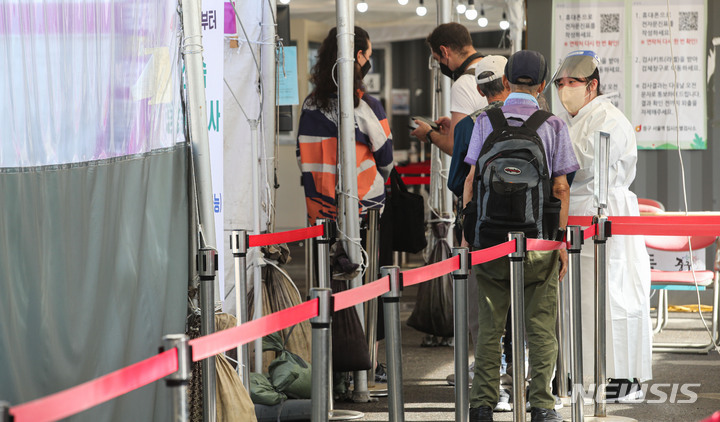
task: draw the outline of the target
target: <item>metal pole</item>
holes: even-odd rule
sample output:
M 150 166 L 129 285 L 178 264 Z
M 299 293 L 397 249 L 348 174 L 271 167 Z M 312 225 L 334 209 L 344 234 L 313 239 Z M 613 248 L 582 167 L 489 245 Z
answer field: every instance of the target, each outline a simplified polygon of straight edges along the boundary
M 200 280 L 201 326 L 201 336 L 205 336 L 215 332 L 214 309 L 214 284 L 218 261 L 217 250 L 209 248 L 201 248 L 198 254 L 198 272 Z M 215 357 L 212 356 L 202 361 L 202 382 L 204 387 L 203 402 L 203 420 L 206 422 L 213 422 L 216 418 L 216 376 Z
M 262 133 L 261 140 L 258 145 L 264 147 L 259 150 L 260 155 L 257 167 L 258 175 L 265 175 L 265 179 L 261 178 L 259 184 L 273 186 L 275 173 L 268 170 L 268 156 L 277 160 L 276 142 L 276 123 L 277 101 L 276 88 L 277 80 L 276 74 L 277 64 L 277 27 L 274 14 L 277 9 L 276 0 L 264 0 L 262 10 L 262 43 L 260 49 L 260 58 L 262 69 L 262 92 L 261 129 Z M 274 201 L 275 188 L 271 197 L 266 197 L 267 201 Z M 288 45 L 290 40 L 285 40 L 285 45 Z M 259 213 L 262 208 L 254 208 Z
M 10 403 L 6 401 L 0 401 L 0 422 L 10 422 L 10 416 L 9 411 L 10 407 Z
M 247 284 L 246 261 L 248 238 L 245 230 L 232 230 L 230 237 L 230 248 L 234 257 L 235 271 L 235 286 L 236 326 L 240 326 L 248 321 L 247 312 Z M 237 348 L 238 372 L 246 389 L 249 391 L 250 386 L 249 381 L 249 362 L 248 345 L 244 344 Z
M 355 263 L 363 262 L 360 250 L 359 211 L 357 180 L 357 168 L 355 143 L 354 95 L 353 91 L 354 63 L 354 3 L 347 0 L 336 0 L 337 38 L 338 49 L 337 62 L 339 109 L 338 147 L 339 151 L 339 172 L 341 191 L 338 201 L 338 219 L 340 230 L 344 237 L 345 248 L 351 261 Z M 353 402 L 370 402 L 370 397 L 367 387 L 367 371 L 354 371 L 354 379 Z M 364 308 L 363 304 L 357 304 L 356 310 L 364 330 Z M 362 280 L 359 275 L 351 280 L 351 287 L 356 288 L 362 286 Z
M 189 132 L 194 165 L 198 207 L 198 215 L 201 235 L 201 247 L 217 248 L 216 238 L 212 191 L 212 185 L 206 104 L 202 50 L 202 35 L 200 27 L 201 2 L 196 0 L 180 0 L 182 11 L 183 31 L 184 35 L 182 52 L 186 70 L 187 84 L 187 109 Z
M 191 378 L 191 357 L 189 345 L 189 337 L 184 334 L 172 334 L 163 337 L 163 350 L 169 350 L 176 347 L 178 362 L 178 369 L 175 373 L 168 375 L 165 379 L 167 387 L 171 389 L 173 409 L 172 414 L 172 421 L 177 422 L 184 422 L 189 420 L 188 385 Z
M 309 292 L 312 287 L 321 287 L 316 284 L 317 280 L 316 269 L 316 258 L 317 242 L 316 238 L 310 238 L 305 244 L 305 252 L 306 250 L 305 259 L 306 281 L 308 290 L 306 295 L 309 296 Z M 320 219 L 316 220 L 319 224 Z
M 594 238 L 595 254 L 595 348 L 596 352 L 595 367 L 595 384 L 597 389 L 595 397 L 594 417 L 606 417 L 606 411 L 605 393 L 606 383 L 606 304 L 607 282 L 606 254 L 607 238 L 611 236 L 611 223 L 605 216 L 600 215 L 593 217 L 593 223 L 597 225 L 597 233 Z
M 310 293 L 311 299 L 318 298 L 318 316 L 311 319 L 312 333 L 312 388 L 311 392 L 312 402 L 311 417 L 312 421 L 327 421 L 329 417 L 330 403 L 327 392 L 330 385 L 330 380 L 329 376 L 331 372 L 329 355 L 330 357 L 330 326 L 332 319 L 332 290 L 328 288 L 313 288 Z
M 570 352 L 572 390 L 571 397 L 572 422 L 583 422 L 584 416 L 583 412 L 584 398 L 580 393 L 583 389 L 582 333 L 581 290 L 581 259 L 580 255 L 584 237 L 580 226 L 568 226 L 567 231 L 569 266 L 569 288 L 570 308 L 569 312 Z
M 378 274 L 379 246 L 378 230 L 379 214 L 379 209 L 368 209 L 368 223 L 366 248 L 368 256 L 368 266 L 365 275 L 365 284 L 369 284 L 375 280 Z M 367 383 L 368 387 L 375 387 L 375 369 L 377 361 L 375 346 L 377 335 L 377 297 L 366 302 L 366 312 L 365 316 L 366 324 L 366 334 L 371 362 L 371 367 L 367 372 Z
M 260 222 L 260 189 L 259 185 L 260 171 L 258 152 L 258 145 L 259 141 L 258 130 L 259 120 L 249 120 L 251 132 L 252 183 L 253 217 L 253 231 L 256 235 L 261 233 Z M 252 263 L 253 269 L 253 276 L 254 306 L 253 319 L 257 319 L 263 316 L 263 312 L 262 305 L 263 301 L 261 268 L 256 262 Z M 262 338 L 259 338 L 254 341 L 254 372 L 258 373 L 262 373 Z
M 399 268 L 395 266 L 383 266 L 381 269 L 381 276 L 389 276 L 390 284 L 390 290 L 382 296 L 383 300 L 386 338 L 386 355 L 388 371 L 388 403 L 389 421 L 394 422 L 400 422 L 404 421 L 404 406 L 402 388 L 402 359 L 399 305 L 402 287 Z
M 468 248 L 453 248 L 453 256 L 459 256 L 460 268 L 453 272 L 454 304 L 454 333 L 455 401 L 456 405 L 455 416 L 456 422 L 464 422 L 468 420 L 469 414 L 468 369 L 468 319 L 467 314 L 469 262 Z
M 317 224 L 322 224 L 324 227 L 324 232 L 322 236 L 318 237 L 316 241 L 317 247 L 315 251 L 317 255 L 317 285 L 321 288 L 331 288 L 330 281 L 330 269 L 329 248 L 330 240 L 335 238 L 335 228 L 333 223 L 331 220 L 317 219 Z
M 524 310 L 524 260 L 526 248 L 524 233 L 520 232 L 512 232 L 508 234 L 508 239 L 516 241 L 516 251 L 509 255 L 510 264 L 511 312 L 512 341 L 513 365 L 513 416 L 515 421 L 524 421 L 526 412 L 525 405 L 526 400 L 525 393 L 525 350 L 524 341 L 525 335 Z

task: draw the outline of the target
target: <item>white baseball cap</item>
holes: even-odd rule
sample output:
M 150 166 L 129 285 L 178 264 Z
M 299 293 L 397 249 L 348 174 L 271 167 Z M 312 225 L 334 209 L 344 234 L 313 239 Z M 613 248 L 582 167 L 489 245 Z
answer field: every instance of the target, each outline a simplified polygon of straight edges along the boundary
M 489 55 L 484 57 L 475 68 L 475 73 L 476 81 L 478 85 L 487 83 L 500 78 L 503 76 L 507 60 L 505 57 L 498 55 Z

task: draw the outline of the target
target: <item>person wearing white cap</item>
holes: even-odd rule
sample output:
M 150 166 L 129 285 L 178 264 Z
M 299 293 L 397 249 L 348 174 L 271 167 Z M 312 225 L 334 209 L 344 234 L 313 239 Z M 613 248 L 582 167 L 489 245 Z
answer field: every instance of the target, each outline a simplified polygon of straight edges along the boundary
M 448 175 L 448 187 L 457 197 L 462 197 L 465 180 L 470 170 L 470 165 L 464 162 L 476 118 L 488 109 L 501 107 L 510 92 L 509 87 L 504 85 L 502 79 L 507 61 L 505 57 L 497 55 L 490 55 L 483 58 L 475 68 L 475 77 L 477 84 L 477 90 L 481 96 L 487 99 L 488 105 L 473 112 L 458 122 L 454 130 L 454 141 L 451 164 Z M 477 337 L 477 331 L 479 327 L 477 308 L 475 304 L 468 302 L 468 324 L 471 341 L 475 341 Z M 501 393 L 501 398 L 494 411 L 510 411 L 509 395 Z M 469 277 L 468 282 L 468 297 L 477 297 L 477 283 L 474 277 Z M 454 374 L 450 374 L 446 379 L 449 384 L 454 386 Z M 469 378 L 471 381 L 474 374 L 472 365 L 469 369 Z M 458 227 L 462 227 L 461 223 Z
M 637 146 L 633 126 L 622 112 L 612 104 L 610 95 L 603 95 L 600 89 L 599 60 L 593 51 L 574 51 L 566 57 L 552 80 L 565 110 L 558 113 L 559 117 L 567 123 L 574 150 L 580 166 L 571 185 L 569 215 L 595 215 L 598 211 L 593 203 L 595 158 L 594 149 L 596 132 L 602 131 L 610 134 L 607 208 L 606 215 L 639 215 L 637 196 L 629 189 L 636 176 Z M 592 336 L 583 336 L 583 372 L 586 378 L 594 373 L 595 353 L 606 353 L 607 375 L 611 380 L 607 388 L 608 401 L 622 401 L 642 398 L 642 392 L 638 383 L 652 378 L 652 340 L 649 310 L 650 278 L 649 258 L 642 236 L 613 236 L 608 239 L 607 291 L 608 315 L 606 351 L 595 351 Z M 594 254 L 592 248 L 585 247 L 581 253 L 582 327 L 584 332 L 594 332 Z

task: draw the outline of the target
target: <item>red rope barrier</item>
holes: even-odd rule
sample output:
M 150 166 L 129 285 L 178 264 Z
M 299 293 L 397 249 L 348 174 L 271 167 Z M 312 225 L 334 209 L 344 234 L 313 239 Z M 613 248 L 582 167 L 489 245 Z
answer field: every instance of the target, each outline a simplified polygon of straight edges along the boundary
M 430 161 L 424 161 L 422 162 L 414 163 L 410 163 L 405 165 L 399 166 L 395 166 L 396 171 L 400 174 L 430 174 Z
M 177 349 L 173 348 L 157 355 L 95 379 L 57 393 L 10 408 L 10 413 L 14 418 L 14 422 L 34 421 L 54 421 L 68 417 L 93 407 L 170 375 L 178 370 Z
M 622 223 L 612 223 L 612 235 L 643 235 L 650 236 L 654 235 L 677 236 L 716 236 L 720 235 L 720 224 L 687 224 L 679 225 Z
M 192 361 L 198 361 L 262 337 L 268 334 L 281 330 L 309 319 L 318 316 L 318 299 L 313 299 L 292 307 L 276 312 L 248 322 L 239 326 L 194 339 L 189 342 L 192 349 Z
M 440 277 L 460 269 L 460 265 L 459 256 L 454 256 L 445 260 L 432 264 L 410 270 L 402 271 L 403 281 L 403 286 L 406 287 Z
M 281 232 L 254 235 L 250 235 L 248 241 L 248 247 L 254 247 L 272 245 L 297 241 L 322 236 L 324 233 L 324 226 L 322 225 L 311 226 L 311 227 Z
M 561 241 L 553 241 L 540 239 L 528 238 L 526 242 L 528 251 L 549 251 L 554 250 L 565 249 L 565 242 Z
M 372 282 L 359 287 L 336 293 L 333 295 L 334 301 L 334 312 L 345 309 L 370 300 L 390 291 L 389 276 L 386 276 Z
M 476 265 L 494 260 L 503 256 L 506 256 L 511 253 L 516 252 L 516 245 L 514 241 L 508 241 L 492 247 L 491 247 L 472 252 L 471 254 L 471 265 Z

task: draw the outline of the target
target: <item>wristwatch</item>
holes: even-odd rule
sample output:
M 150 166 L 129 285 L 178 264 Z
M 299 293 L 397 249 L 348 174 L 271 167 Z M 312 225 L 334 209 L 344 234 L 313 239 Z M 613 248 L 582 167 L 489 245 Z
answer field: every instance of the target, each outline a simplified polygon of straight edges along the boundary
M 433 143 L 431 138 L 431 134 L 436 131 L 435 130 L 431 128 L 426 134 L 425 137 L 426 141 L 431 144 Z
M 566 229 L 558 229 L 557 231 L 555 240 L 558 241 L 564 241 L 565 239 Z

